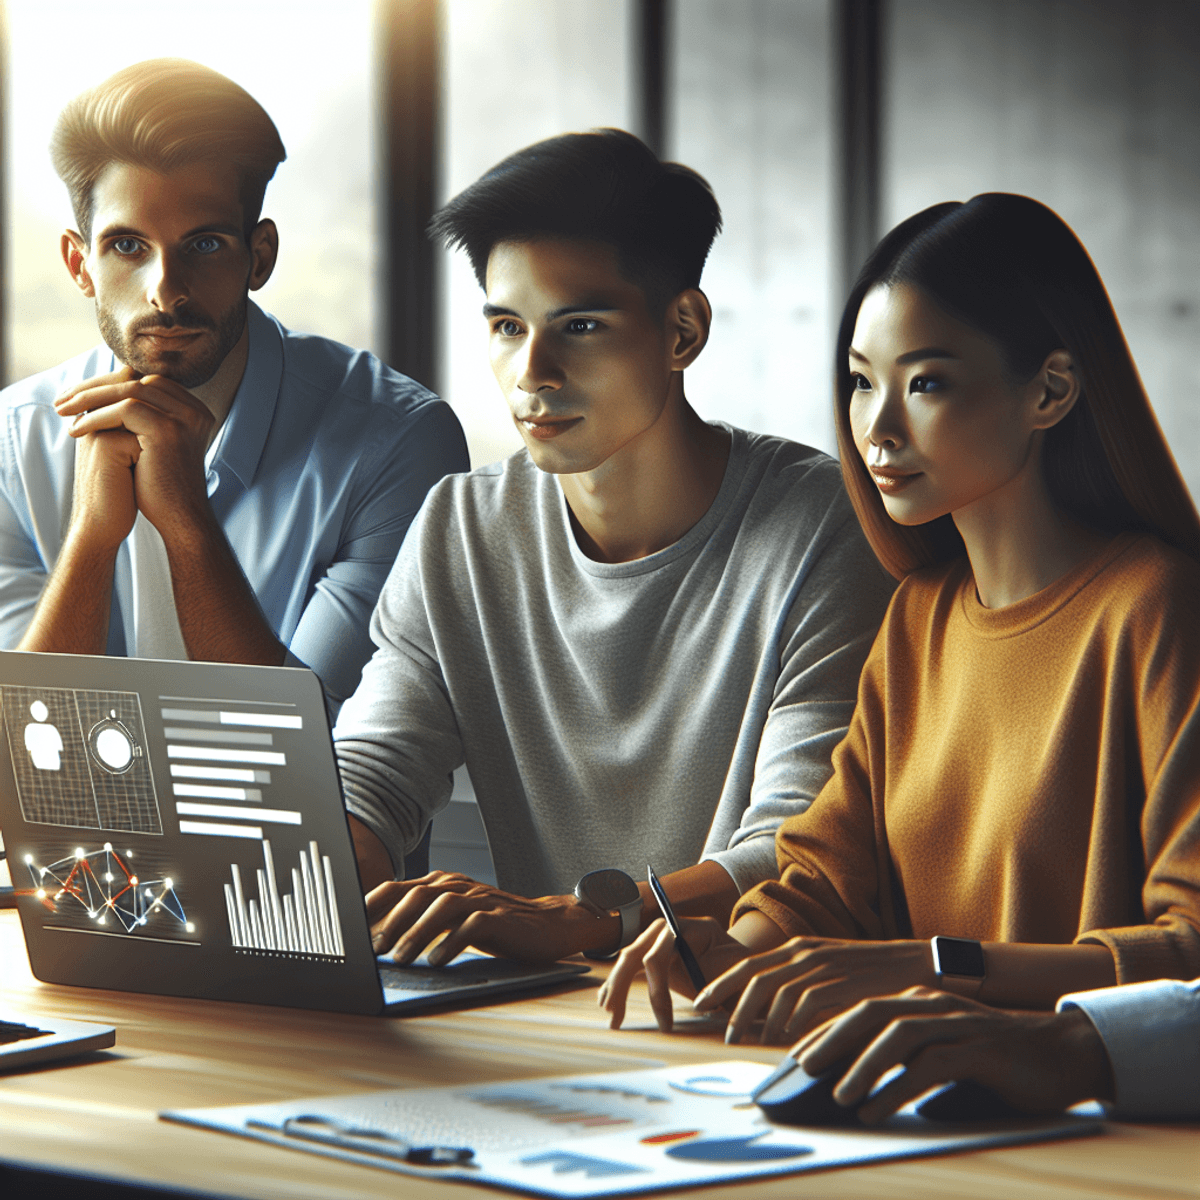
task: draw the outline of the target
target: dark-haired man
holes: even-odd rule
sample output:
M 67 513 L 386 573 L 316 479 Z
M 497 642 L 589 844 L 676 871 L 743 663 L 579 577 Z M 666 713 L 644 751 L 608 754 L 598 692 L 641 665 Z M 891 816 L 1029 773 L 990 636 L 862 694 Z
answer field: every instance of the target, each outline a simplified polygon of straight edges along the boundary
M 369 355 L 323 339 L 295 336 L 247 300 L 272 275 L 279 243 L 274 223 L 259 218 L 266 186 L 285 152 L 271 119 L 245 91 L 218 73 L 184 60 L 163 59 L 129 67 L 72 101 L 59 117 L 51 150 L 56 168 L 69 190 L 78 227 L 62 236 L 63 259 L 80 291 L 95 302 L 103 346 L 5 390 L 0 448 L 0 644 L 24 649 L 273 664 L 302 661 L 319 673 L 334 707 L 353 690 L 370 649 L 367 619 L 409 523 L 434 480 L 468 466 L 461 430 L 446 404 Z
M 645 884 L 634 882 L 651 862 L 682 912 L 727 917 L 738 893 L 775 872 L 773 831 L 785 814 L 804 808 L 829 774 L 829 755 L 848 723 L 860 668 L 890 592 L 843 494 L 837 464 L 809 448 L 701 420 L 684 398 L 683 374 L 704 348 L 712 315 L 699 278 L 721 216 L 708 185 L 688 168 L 661 162 L 632 135 L 610 130 L 553 138 L 509 157 L 435 217 L 434 234 L 466 247 L 486 295 L 492 367 L 527 449 L 500 464 L 434 486 L 382 594 L 371 628 L 377 649 L 334 732 L 364 882 L 378 947 L 410 960 L 443 930 L 453 931 L 430 955 L 443 962 L 467 944 L 526 959 L 617 950 L 657 913 Z M 415 882 L 387 882 L 450 791 L 449 774 L 465 760 L 478 797 L 500 889 L 446 874 Z

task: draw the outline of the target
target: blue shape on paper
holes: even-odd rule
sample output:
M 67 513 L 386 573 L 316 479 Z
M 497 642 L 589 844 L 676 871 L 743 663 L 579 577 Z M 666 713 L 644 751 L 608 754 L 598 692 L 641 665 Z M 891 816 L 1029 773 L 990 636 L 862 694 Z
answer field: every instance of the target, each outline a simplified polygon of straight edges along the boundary
M 760 1063 L 732 1062 L 720 1074 L 688 1075 L 682 1078 L 671 1078 L 667 1081 L 672 1089 L 693 1094 L 723 1097 L 749 1096 L 763 1081 L 767 1073 Z
M 577 1171 L 583 1171 L 586 1177 L 595 1178 L 641 1172 L 646 1172 L 648 1168 L 603 1159 L 565 1151 L 548 1151 L 519 1160 L 521 1165 L 553 1165 L 554 1174 L 561 1174 Z
M 808 1155 L 813 1152 L 812 1147 L 796 1144 L 784 1144 L 772 1143 L 757 1145 L 753 1144 L 767 1134 L 761 1134 L 729 1139 L 706 1139 L 691 1141 L 666 1149 L 665 1153 L 673 1158 L 692 1161 L 717 1162 L 744 1162 L 778 1160 Z

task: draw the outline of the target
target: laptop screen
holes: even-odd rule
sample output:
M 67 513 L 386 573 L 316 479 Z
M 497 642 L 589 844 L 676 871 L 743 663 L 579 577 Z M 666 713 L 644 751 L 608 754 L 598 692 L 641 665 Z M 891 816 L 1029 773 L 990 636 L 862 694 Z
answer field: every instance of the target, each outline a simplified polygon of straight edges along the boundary
M 0 705 L 6 737 L 0 755 L 0 819 L 34 974 L 48 982 L 360 1012 L 378 1012 L 381 998 L 333 755 L 322 689 L 315 675 L 303 669 L 0 651 Z

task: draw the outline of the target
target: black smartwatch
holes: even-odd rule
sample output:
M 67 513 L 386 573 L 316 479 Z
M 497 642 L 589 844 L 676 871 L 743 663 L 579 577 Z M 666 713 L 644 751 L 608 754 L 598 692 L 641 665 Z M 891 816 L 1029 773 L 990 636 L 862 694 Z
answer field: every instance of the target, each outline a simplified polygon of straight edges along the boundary
M 931 938 L 934 971 L 939 981 L 945 983 L 948 989 L 961 994 L 965 984 L 970 998 L 978 994 L 986 977 L 985 962 L 982 946 L 978 940 L 939 936 Z
M 614 957 L 616 952 L 628 945 L 638 936 L 642 901 L 638 886 L 628 874 L 618 869 L 607 868 L 586 873 L 577 883 L 574 894 L 580 905 L 599 918 L 615 914 L 621 918 L 621 935 L 616 949 L 611 954 L 587 954 L 586 957 L 601 961 Z

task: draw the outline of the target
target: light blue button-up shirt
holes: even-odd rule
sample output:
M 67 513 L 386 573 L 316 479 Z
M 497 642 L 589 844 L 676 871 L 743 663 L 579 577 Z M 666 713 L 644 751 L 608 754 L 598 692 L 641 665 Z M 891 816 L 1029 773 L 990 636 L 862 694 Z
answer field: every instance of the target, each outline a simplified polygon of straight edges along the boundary
M 447 404 L 371 355 L 322 338 L 294 334 L 250 303 L 248 363 L 228 416 L 208 461 L 209 501 L 272 629 L 295 659 L 317 671 L 335 708 L 355 689 L 363 665 L 374 649 L 367 631 L 371 612 L 407 529 L 431 485 L 444 475 L 468 469 L 467 450 L 459 423 Z M 119 368 L 110 350 L 103 345 L 54 368 L 0 391 L 0 647 L 14 647 L 25 631 L 61 547 L 71 511 L 75 444 L 53 406 L 54 397 L 78 382 Z M 127 546 L 121 546 L 116 565 L 108 653 L 124 655 L 136 586 Z
M 1159 980 L 1069 994 L 1058 1000 L 1057 1011 L 1075 1007 L 1083 1009 L 1104 1041 L 1114 1076 L 1116 1115 L 1135 1118 L 1170 1117 L 1200 1118 L 1200 979 L 1191 981 Z

